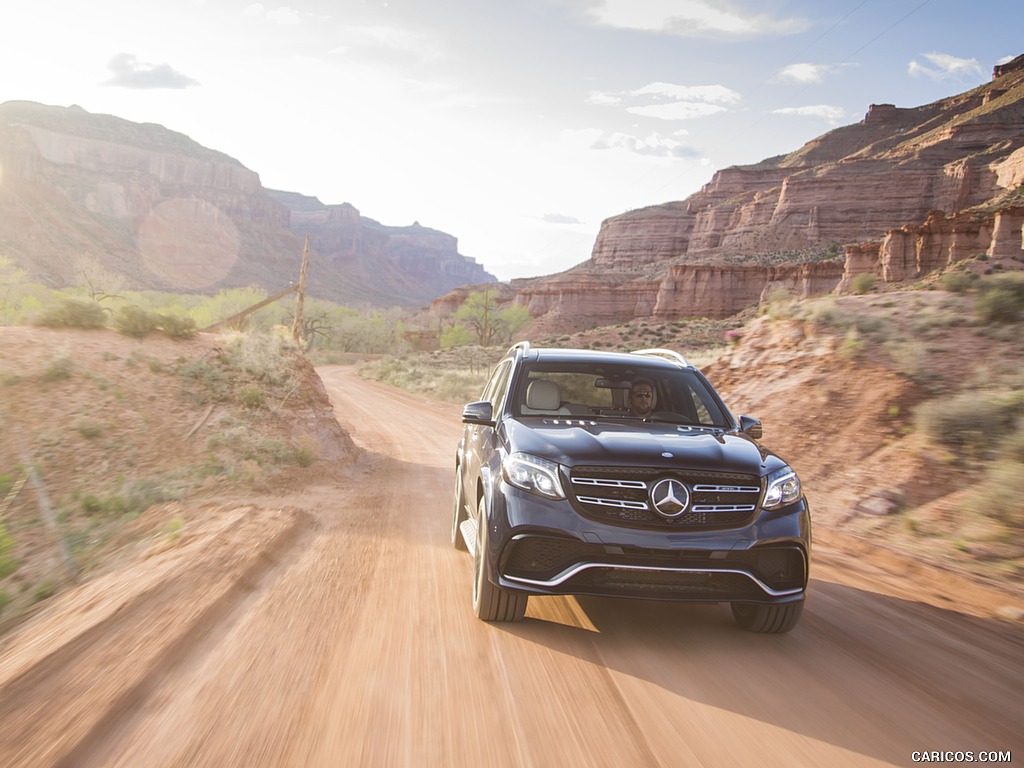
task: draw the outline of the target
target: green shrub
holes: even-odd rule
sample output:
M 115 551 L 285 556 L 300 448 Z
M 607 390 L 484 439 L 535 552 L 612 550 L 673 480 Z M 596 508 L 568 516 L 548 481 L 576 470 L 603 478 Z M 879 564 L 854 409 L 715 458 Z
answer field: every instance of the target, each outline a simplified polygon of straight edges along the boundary
M 854 277 L 852 283 L 853 292 L 857 295 L 863 295 L 869 293 L 874 292 L 877 286 L 878 277 L 873 274 L 859 274 Z
M 979 321 L 985 324 L 998 323 L 1011 323 L 1017 319 L 1021 310 L 1021 303 L 1012 291 L 1006 288 L 991 288 L 981 293 L 975 300 L 975 314 Z
M 54 381 L 65 380 L 70 378 L 73 365 L 72 357 L 64 351 L 55 355 L 48 366 L 43 372 L 42 377 L 44 381 Z
M 101 423 L 91 418 L 83 417 L 75 422 L 75 428 L 81 435 L 87 439 L 93 439 L 100 436 L 103 432 L 103 428 Z
M 56 594 L 58 587 L 57 582 L 51 579 L 43 582 L 34 590 L 33 597 L 35 602 L 40 602 L 49 598 Z
M 851 328 L 845 335 L 843 340 L 836 353 L 841 357 L 847 359 L 855 359 L 863 350 L 865 345 L 859 334 L 855 328 Z
M 1014 425 L 1018 407 L 1012 399 L 1000 399 L 984 393 L 968 392 L 949 398 L 936 398 L 921 404 L 915 411 L 915 421 L 918 430 L 933 442 L 955 449 L 965 449 L 977 454 L 994 447 L 994 441 L 1008 434 Z
M 231 367 L 249 374 L 259 381 L 272 386 L 285 386 L 291 383 L 294 364 L 295 345 L 291 341 L 272 334 L 246 334 L 235 337 L 230 341 L 224 362 Z
M 139 515 L 151 506 L 162 502 L 179 500 L 185 496 L 188 487 L 180 483 L 156 479 L 140 479 L 122 483 L 117 491 L 99 495 L 89 494 L 82 497 L 79 502 L 82 511 L 89 516 L 100 515 L 111 518 Z
M 973 282 L 973 275 L 970 273 L 957 271 L 955 272 L 948 272 L 943 275 L 940 281 L 944 289 L 952 293 L 960 294 L 966 292 Z
M 254 387 L 245 387 L 238 394 L 239 400 L 244 407 L 252 409 L 257 409 L 263 407 L 265 403 L 265 397 L 263 392 L 260 388 Z
M 1006 460 L 1000 460 L 989 467 L 982 481 L 964 501 L 964 511 L 971 515 L 977 515 L 995 519 L 1018 530 L 1024 526 L 1024 473 L 1019 463 Z
M 975 299 L 975 314 L 982 323 L 1011 323 L 1017 321 L 1024 312 L 1024 273 L 1014 272 L 985 277 L 980 283 L 978 295 Z
M 200 390 L 192 393 L 200 403 L 224 401 L 228 396 L 231 382 L 229 374 L 221 366 L 207 358 L 201 357 L 188 361 L 181 361 L 176 364 L 174 369 L 177 374 L 200 385 Z
M 62 298 L 58 304 L 43 311 L 35 320 L 35 324 L 41 327 L 95 329 L 106 327 L 107 316 L 102 307 L 96 302 L 76 299 Z
M 19 564 L 13 557 L 14 541 L 12 537 L 6 533 L 6 529 L 1 519 L 0 522 L 0 579 L 5 578 L 16 570 Z
M 999 446 L 999 454 L 1002 459 L 1016 462 L 1020 464 L 1024 464 L 1024 424 L 1018 422 L 1015 430 L 1002 441 Z M 1024 476 L 1024 466 L 1018 470 Z
M 130 305 L 119 310 L 114 319 L 114 325 L 119 332 L 135 338 L 143 337 L 157 328 L 158 317 L 135 305 Z
M 173 339 L 180 340 L 192 338 L 197 332 L 197 328 L 195 320 L 190 317 L 183 317 L 167 314 L 160 314 L 157 318 L 159 328 L 168 336 Z

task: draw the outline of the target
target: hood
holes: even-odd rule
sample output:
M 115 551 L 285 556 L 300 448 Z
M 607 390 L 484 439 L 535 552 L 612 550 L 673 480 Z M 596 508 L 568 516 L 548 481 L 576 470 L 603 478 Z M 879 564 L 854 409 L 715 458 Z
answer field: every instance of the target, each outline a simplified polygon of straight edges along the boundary
M 746 435 L 663 424 L 634 422 L 616 423 L 584 421 L 533 421 L 529 423 L 509 421 L 509 449 L 537 455 L 567 466 L 586 465 L 627 465 L 744 473 L 763 476 L 784 465 L 782 460 Z

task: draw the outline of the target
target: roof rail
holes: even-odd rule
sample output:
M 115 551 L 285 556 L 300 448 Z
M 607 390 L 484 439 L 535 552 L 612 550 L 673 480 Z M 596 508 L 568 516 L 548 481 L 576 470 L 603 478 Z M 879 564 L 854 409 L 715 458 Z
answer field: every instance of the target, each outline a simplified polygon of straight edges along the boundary
M 636 350 L 631 352 L 631 354 L 652 356 L 664 358 L 677 363 L 682 366 L 690 368 L 690 364 L 685 357 L 676 351 L 662 348 L 649 348 L 651 349 Z
M 528 353 L 531 348 L 530 342 L 526 340 L 522 340 L 513 344 L 509 349 L 506 354 L 511 353 L 513 350 L 520 349 L 522 350 L 524 354 Z

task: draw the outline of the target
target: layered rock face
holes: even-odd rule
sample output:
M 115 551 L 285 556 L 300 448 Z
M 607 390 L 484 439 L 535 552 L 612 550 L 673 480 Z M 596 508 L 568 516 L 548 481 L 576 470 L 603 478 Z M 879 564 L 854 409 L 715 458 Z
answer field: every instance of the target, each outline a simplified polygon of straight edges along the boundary
M 297 235 L 309 234 L 311 249 L 311 264 L 317 263 L 321 280 L 333 286 L 332 297 L 345 302 L 370 302 L 375 304 L 421 306 L 459 286 L 482 283 L 495 282 L 495 278 L 473 260 L 458 253 L 458 240 L 452 235 L 415 224 L 405 227 L 386 226 L 364 216 L 351 204 L 325 205 L 315 198 L 287 192 L 269 191 L 270 196 L 290 211 L 292 231 Z
M 524 285 L 516 300 L 535 313 L 559 313 L 571 328 L 579 316 L 615 323 L 641 316 L 669 319 L 693 316 L 724 317 L 739 311 L 781 287 L 801 297 L 849 289 L 856 274 L 871 273 L 885 281 L 907 281 L 965 257 L 982 254 L 1000 258 L 1021 258 L 1021 183 L 1024 178 L 1024 56 L 994 71 L 993 81 L 958 96 L 913 109 L 888 104 L 872 105 L 863 121 L 824 134 L 793 153 L 753 165 L 720 170 L 704 188 L 686 200 L 639 209 L 609 218 L 602 224 L 590 260 L 562 274 Z
M 76 283 L 76 260 L 84 255 L 128 279 L 129 288 L 201 292 L 257 284 L 274 293 L 297 280 L 307 233 L 312 242 L 309 294 L 344 302 L 420 305 L 462 283 L 495 280 L 476 263 L 458 254 L 455 237 L 421 227 L 386 227 L 363 217 L 351 205 L 325 206 L 313 198 L 264 190 L 257 174 L 225 154 L 202 147 L 185 136 L 153 124 L 136 124 L 111 116 L 90 114 L 79 108 L 49 107 L 28 102 L 10 102 L 0 105 L 0 253 L 28 271 L 31 277 L 59 287 Z

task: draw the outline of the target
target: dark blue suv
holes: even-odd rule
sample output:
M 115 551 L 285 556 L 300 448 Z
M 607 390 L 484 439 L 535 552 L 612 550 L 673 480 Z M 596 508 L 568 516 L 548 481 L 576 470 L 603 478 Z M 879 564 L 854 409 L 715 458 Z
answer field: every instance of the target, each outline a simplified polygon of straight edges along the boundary
M 464 432 L 458 447 L 451 534 L 453 546 L 473 553 L 473 611 L 485 621 L 517 621 L 523 618 L 529 595 L 587 595 L 729 603 L 736 621 L 744 630 L 785 633 L 797 625 L 806 595 L 810 545 L 810 509 L 794 469 L 759 443 L 761 423 L 748 417 L 733 417 L 703 374 L 674 351 L 646 350 L 626 354 L 585 350 L 534 348 L 524 341 L 512 347 L 494 370 L 479 400 L 464 406 Z

